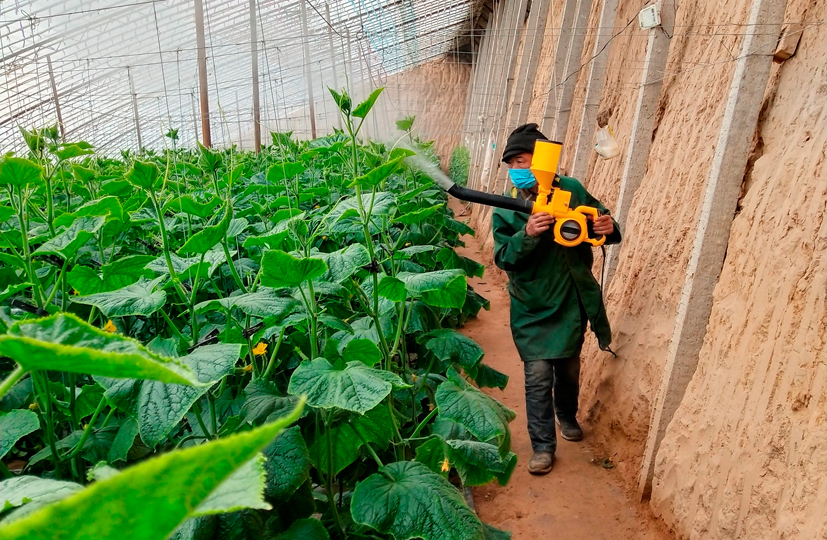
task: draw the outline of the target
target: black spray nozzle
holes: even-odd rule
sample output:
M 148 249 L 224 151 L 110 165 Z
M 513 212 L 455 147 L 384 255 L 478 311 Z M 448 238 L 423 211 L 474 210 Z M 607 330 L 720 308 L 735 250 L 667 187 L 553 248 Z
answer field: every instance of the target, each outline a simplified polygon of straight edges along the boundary
M 461 200 L 514 211 L 529 214 L 532 212 L 533 202 L 526 200 L 507 197 L 464 188 L 456 185 L 453 185 L 447 190 L 449 194 Z

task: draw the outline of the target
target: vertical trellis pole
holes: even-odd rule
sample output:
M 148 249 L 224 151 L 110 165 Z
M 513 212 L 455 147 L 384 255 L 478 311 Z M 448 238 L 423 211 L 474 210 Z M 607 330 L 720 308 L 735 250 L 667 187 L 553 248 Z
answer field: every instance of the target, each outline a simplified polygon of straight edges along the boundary
M 330 14 L 329 4 L 325 3 L 325 11 L 328 27 L 328 35 L 330 55 L 333 75 L 332 76 L 334 89 L 338 92 L 340 89 L 338 81 L 337 66 L 333 35 L 332 20 Z M 336 116 L 337 120 L 337 124 L 340 129 L 343 127 L 341 117 L 337 112 Z
M 260 104 L 259 97 L 259 82 L 258 59 L 257 33 L 256 0 L 250 0 L 250 22 L 251 44 L 252 76 L 253 123 L 254 141 L 254 147 L 257 154 L 261 149 Z
M 49 72 L 51 86 L 53 93 L 53 97 L 55 105 L 59 128 L 60 130 L 62 142 L 65 142 L 65 127 L 62 119 L 62 115 L 57 88 L 50 56 L 46 56 L 47 64 Z
M 195 14 L 195 24 L 198 54 L 198 67 L 200 98 L 201 119 L 202 133 L 202 144 L 206 147 L 211 147 L 211 133 L 209 115 L 207 65 L 206 49 L 204 29 L 204 21 L 202 4 L 202 0 L 194 0 Z
M 315 106 L 312 84 L 312 78 L 310 66 L 311 61 L 310 56 L 308 22 L 306 8 L 306 0 L 300 0 L 302 30 L 303 52 L 303 70 L 305 75 L 307 88 L 311 139 L 316 139 L 316 129 Z
M 138 143 L 138 148 L 139 152 L 143 147 L 142 140 L 137 101 L 137 97 L 134 86 L 134 83 L 130 67 L 127 65 L 127 72 L 131 95 L 132 101 L 133 111 Z

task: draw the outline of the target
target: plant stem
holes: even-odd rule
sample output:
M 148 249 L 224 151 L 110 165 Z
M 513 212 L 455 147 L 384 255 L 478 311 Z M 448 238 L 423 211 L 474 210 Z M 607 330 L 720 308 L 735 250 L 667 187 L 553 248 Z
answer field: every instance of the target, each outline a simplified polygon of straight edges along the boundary
M 26 269 L 35 294 L 33 295 L 38 307 L 43 308 L 45 305 L 42 294 L 40 282 L 32 265 L 32 257 L 28 240 L 28 225 L 25 210 L 26 204 L 22 186 L 18 188 L 19 206 L 18 220 L 19 218 L 21 233 L 21 240 L 23 248 L 23 257 L 26 265 Z
M 63 280 L 68 264 L 68 259 L 64 259 L 62 267 L 52 289 L 52 291 L 49 295 L 44 305 L 47 306 L 51 303 L 59 287 L 60 282 Z
M 201 415 L 200 411 L 201 410 L 197 407 L 193 409 L 198 423 L 203 432 L 208 438 L 212 439 L 214 437 L 207 428 L 207 427 Z
M 81 438 L 70 453 L 61 458 L 62 461 L 73 458 L 81 452 L 85 443 L 94 427 L 94 425 L 100 413 L 106 405 L 106 399 L 102 397 L 92 417 L 84 430 Z
M 36 372 L 33 375 L 33 381 L 35 390 L 39 397 L 40 401 L 44 402 L 46 417 L 44 424 L 48 442 L 51 452 L 52 461 L 55 467 L 55 474 L 57 479 L 61 479 L 60 462 L 56 445 L 56 439 L 54 431 L 55 425 L 53 421 L 51 397 L 47 379 L 44 390 L 43 381 L 39 379 L 43 375 Z
M 163 308 L 159 310 L 162 316 L 174 334 L 181 340 L 188 344 L 193 345 L 196 343 L 194 342 L 190 342 L 180 331 L 174 323 L 169 317 Z
M 215 398 L 211 392 L 207 392 L 208 401 L 210 410 L 210 416 L 213 435 L 217 433 L 217 422 L 215 402 Z
M 276 344 L 271 354 L 269 362 L 261 378 L 266 381 L 271 371 L 276 365 L 275 359 L 278 352 L 282 343 L 283 338 L 285 333 L 286 327 L 282 327 Z
M 6 377 L 0 385 L 0 398 L 2 398 L 27 372 L 18 364 L 13 371 Z
M 241 279 L 236 269 L 233 261 L 229 251 L 228 245 L 226 239 L 221 242 L 229 268 L 234 279 L 242 292 L 246 294 L 248 292 Z
M 364 447 L 366 448 L 373 458 L 374 460 L 380 468 L 384 467 L 384 464 L 365 438 L 363 436 L 359 430 L 354 430 L 359 438 L 362 442 Z
M 182 303 L 187 304 L 187 297 L 181 285 L 181 281 L 174 268 L 171 259 L 166 230 L 162 211 L 154 191 L 149 190 L 149 194 L 155 209 L 162 237 L 162 246 L 169 273 L 176 291 L 181 299 Z
M 331 431 L 329 417 L 325 419 L 325 425 L 327 445 L 328 469 L 326 477 L 326 487 L 328 502 L 334 517 L 335 522 L 343 538 L 347 539 L 347 534 L 344 529 L 343 525 L 341 521 L 332 491 L 333 473 L 333 449 Z
M 423 419 L 412 433 L 409 439 L 416 438 L 420 432 L 434 416 L 438 413 L 438 410 L 435 406 L 434 409 Z

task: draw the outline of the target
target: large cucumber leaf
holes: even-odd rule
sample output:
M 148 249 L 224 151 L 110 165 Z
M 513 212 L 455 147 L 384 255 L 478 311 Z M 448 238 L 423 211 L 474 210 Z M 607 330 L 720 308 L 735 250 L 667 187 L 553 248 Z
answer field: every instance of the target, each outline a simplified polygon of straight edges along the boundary
M 279 435 L 262 451 L 266 459 L 264 466 L 267 476 L 265 490 L 266 498 L 281 501 L 286 501 L 309 478 L 310 462 L 309 452 L 299 427 L 295 426 L 286 430 Z
M 82 304 L 96 306 L 106 317 L 121 317 L 133 315 L 148 316 L 162 308 L 166 302 L 166 292 L 162 289 L 156 290 L 161 283 L 166 280 L 166 276 L 162 276 L 151 281 L 143 277 L 138 282 L 114 291 L 106 292 L 71 298 L 72 302 Z
M 63 498 L 82 489 L 82 485 L 76 483 L 32 476 L 24 475 L 7 479 L 0 482 L 0 511 L 4 511 L 27 504 L 35 503 L 39 505 L 49 503 Z
M 487 443 L 469 440 L 445 440 L 438 435 L 434 435 L 416 449 L 416 460 L 425 464 L 433 471 L 446 476 L 451 467 L 456 469 L 464 486 L 477 486 L 484 485 L 495 479 L 502 485 L 506 485 L 517 463 L 517 455 L 510 451 L 505 457 L 501 457 L 497 446 Z
M 41 166 L 27 159 L 14 157 L 9 156 L 0 161 L 0 184 L 5 185 L 10 185 L 14 187 L 21 187 L 31 184 L 42 183 L 41 172 L 43 171 Z
M 464 273 L 459 270 L 441 270 L 431 272 L 417 273 L 401 272 L 397 277 L 403 282 L 410 296 L 422 299 L 426 304 L 437 307 L 450 308 L 462 308 L 466 297 L 467 282 Z
M 263 287 L 255 292 L 237 295 L 219 299 L 208 300 L 195 305 L 196 314 L 200 314 L 204 312 L 237 308 L 248 315 L 261 318 L 268 317 L 281 318 L 300 305 L 298 301 L 290 297 L 280 296 L 276 290 L 268 287 Z
M 199 386 L 187 386 L 175 384 L 165 384 L 153 381 L 119 380 L 103 377 L 95 378 L 106 390 L 106 398 L 114 405 L 137 418 L 142 439 L 149 447 L 153 448 L 166 437 L 198 399 L 206 393 L 211 382 L 215 382 L 232 373 L 241 351 L 241 344 L 216 344 L 200 347 L 188 355 L 178 359 L 192 371 L 203 384 Z
M 485 442 L 497 440 L 501 456 L 505 456 L 509 450 L 510 444 L 510 434 L 508 423 L 516 417 L 515 413 L 464 380 L 453 368 L 448 368 L 448 380 L 439 385 L 435 397 L 440 416 L 454 421 L 465 427 L 475 438 Z
M 103 216 L 87 216 L 76 219 L 65 230 L 43 244 L 34 251 L 33 255 L 56 255 L 64 259 L 71 260 L 80 248 L 93 238 L 100 229 L 105 223 L 107 219 Z
M 423 336 L 420 341 L 425 343 L 428 350 L 432 351 L 437 358 L 444 362 L 455 362 L 465 369 L 470 369 L 476 366 L 484 355 L 483 349 L 472 339 L 461 334 L 455 330 L 449 329 L 436 329 Z
M 380 404 L 363 415 L 344 419 L 333 425 L 330 430 L 330 442 L 332 446 L 333 475 L 337 475 L 344 469 L 353 463 L 359 456 L 360 448 L 367 443 L 374 443 L 379 449 L 384 450 L 393 438 L 393 426 L 388 407 Z M 328 441 L 326 433 L 321 433 L 309 448 L 311 458 L 317 469 L 323 471 L 327 474 L 330 464 L 328 456 Z
M 483 526 L 476 515 L 467 505 L 459 491 L 444 478 L 420 463 L 409 460 L 388 464 L 356 486 L 351 504 L 351 513 L 355 521 L 369 526 L 384 534 L 391 534 L 398 540 L 421 538 L 425 540 L 484 540 Z
M 322 276 L 327 270 L 327 266 L 323 259 L 315 258 L 297 258 L 281 250 L 270 250 L 263 254 L 261 265 L 263 274 L 261 281 L 262 285 L 277 288 L 300 286 L 303 282 Z
M 328 269 L 327 273 L 322 278 L 323 280 L 341 283 L 349 278 L 361 267 L 370 264 L 370 257 L 366 248 L 361 244 L 356 243 L 332 253 L 328 253 L 314 252 L 313 256 L 321 259 L 326 262 Z
M 344 368 L 336 368 L 323 358 L 317 358 L 311 361 L 305 361 L 295 370 L 289 382 L 288 393 L 295 395 L 307 395 L 308 404 L 318 408 L 337 408 L 363 414 L 376 406 L 395 388 L 406 388 L 410 386 L 396 375 L 390 372 L 371 368 L 358 361 L 349 362 Z
M 28 410 L 17 409 L 4 414 L 0 414 L 0 459 L 7 454 L 14 446 L 18 440 L 40 428 L 40 424 L 36 414 Z
M 28 539 L 71 540 L 91 538 L 118 538 L 126 540 L 155 540 L 167 537 L 186 518 L 197 514 L 199 506 L 213 494 L 236 471 L 247 463 L 277 435 L 299 416 L 301 405 L 292 414 L 280 420 L 253 430 L 183 450 L 175 451 L 147 461 L 92 485 L 56 503 L 47 506 L 21 519 L 0 527 L 0 536 L 6 540 Z
M 59 314 L 46 318 L 19 322 L 10 328 L 7 334 L 0 335 L 0 353 L 13 359 L 26 370 L 51 370 L 98 375 L 106 377 L 147 379 L 186 385 L 201 385 L 188 366 L 178 360 L 163 357 L 152 353 L 135 340 L 102 331 L 85 323 L 72 314 Z

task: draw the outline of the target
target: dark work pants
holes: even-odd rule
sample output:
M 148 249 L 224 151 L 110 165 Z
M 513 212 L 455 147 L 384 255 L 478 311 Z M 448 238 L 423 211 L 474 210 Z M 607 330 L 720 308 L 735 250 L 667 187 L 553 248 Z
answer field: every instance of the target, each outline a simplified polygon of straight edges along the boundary
M 570 358 L 547 360 L 524 361 L 524 365 L 528 431 L 534 452 L 544 451 L 555 452 L 556 448 L 555 411 L 560 420 L 574 420 L 578 409 L 580 360 L 579 354 Z

